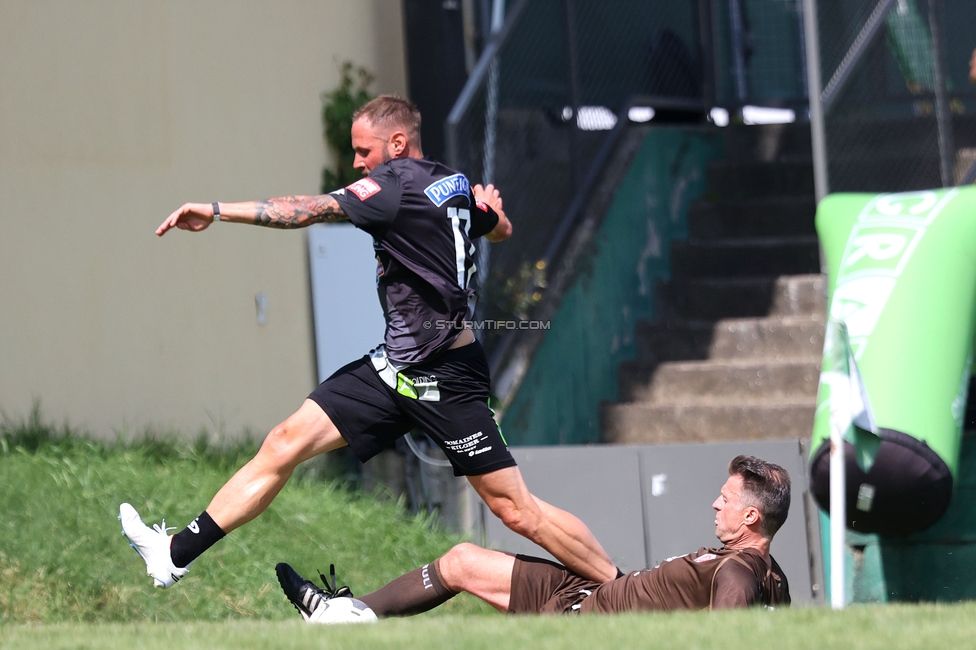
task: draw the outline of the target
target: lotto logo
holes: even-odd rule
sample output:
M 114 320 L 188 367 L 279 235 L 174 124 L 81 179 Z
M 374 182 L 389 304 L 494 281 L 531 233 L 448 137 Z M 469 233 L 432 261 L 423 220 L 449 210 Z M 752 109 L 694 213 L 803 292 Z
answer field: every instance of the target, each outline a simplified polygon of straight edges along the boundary
M 380 191 L 381 187 L 374 181 L 368 178 L 363 178 L 347 186 L 346 189 L 353 193 L 362 201 L 363 201 Z

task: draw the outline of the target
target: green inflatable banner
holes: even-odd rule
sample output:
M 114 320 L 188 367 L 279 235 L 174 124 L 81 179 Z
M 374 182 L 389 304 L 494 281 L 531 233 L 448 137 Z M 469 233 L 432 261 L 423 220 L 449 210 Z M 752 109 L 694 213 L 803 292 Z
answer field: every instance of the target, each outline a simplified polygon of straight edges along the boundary
M 835 426 L 849 404 L 864 404 L 866 426 L 850 413 L 851 427 L 845 442 L 847 525 L 857 531 L 892 536 L 906 535 L 927 528 L 944 513 L 952 493 L 953 479 L 958 469 L 959 449 L 972 360 L 976 301 L 976 187 L 892 194 L 837 194 L 826 197 L 818 206 L 816 224 L 827 267 L 829 323 L 811 449 L 811 488 L 821 508 L 829 509 L 829 442 L 832 414 Z M 838 381 L 844 375 L 852 381 Z

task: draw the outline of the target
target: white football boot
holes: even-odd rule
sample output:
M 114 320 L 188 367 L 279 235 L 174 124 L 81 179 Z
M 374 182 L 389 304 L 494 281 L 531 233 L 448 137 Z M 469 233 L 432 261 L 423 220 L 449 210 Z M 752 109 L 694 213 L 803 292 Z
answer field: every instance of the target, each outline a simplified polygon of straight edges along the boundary
M 154 586 L 158 588 L 169 588 L 188 573 L 189 567 L 179 568 L 173 564 L 170 553 L 172 536 L 167 533 L 165 521 L 150 528 L 145 524 L 135 509 L 128 502 L 120 505 L 119 516 L 123 534 L 128 538 L 130 545 L 145 561 L 147 574 L 154 579 Z

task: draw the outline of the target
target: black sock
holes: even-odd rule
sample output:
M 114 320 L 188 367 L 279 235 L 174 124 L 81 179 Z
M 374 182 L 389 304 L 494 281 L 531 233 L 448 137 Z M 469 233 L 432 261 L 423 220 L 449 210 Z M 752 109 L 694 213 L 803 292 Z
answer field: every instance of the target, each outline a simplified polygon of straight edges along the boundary
M 208 513 L 205 511 L 185 528 L 174 536 L 171 543 L 171 558 L 175 566 L 183 569 L 227 534 L 215 523 Z
M 456 593 L 446 588 L 440 580 L 435 561 L 395 579 L 383 587 L 358 599 L 372 609 L 378 617 L 395 616 L 408 616 L 422 613 L 440 605 L 454 597 Z

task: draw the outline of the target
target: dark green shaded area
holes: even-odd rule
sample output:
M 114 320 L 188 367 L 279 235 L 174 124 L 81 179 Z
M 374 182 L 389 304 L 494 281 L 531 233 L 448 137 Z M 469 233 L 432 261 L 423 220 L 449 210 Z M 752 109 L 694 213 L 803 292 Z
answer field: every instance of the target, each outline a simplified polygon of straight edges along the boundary
M 690 203 L 706 191 L 706 163 L 720 156 L 721 146 L 718 132 L 691 128 L 663 128 L 650 130 L 624 177 L 586 255 L 580 261 L 576 278 L 565 294 L 513 402 L 504 415 L 503 428 L 511 445 L 586 444 L 600 440 L 599 402 L 618 398 L 617 368 L 621 361 L 636 357 L 634 336 L 636 322 L 654 316 L 654 283 L 670 275 L 670 242 L 687 238 L 687 212 Z

